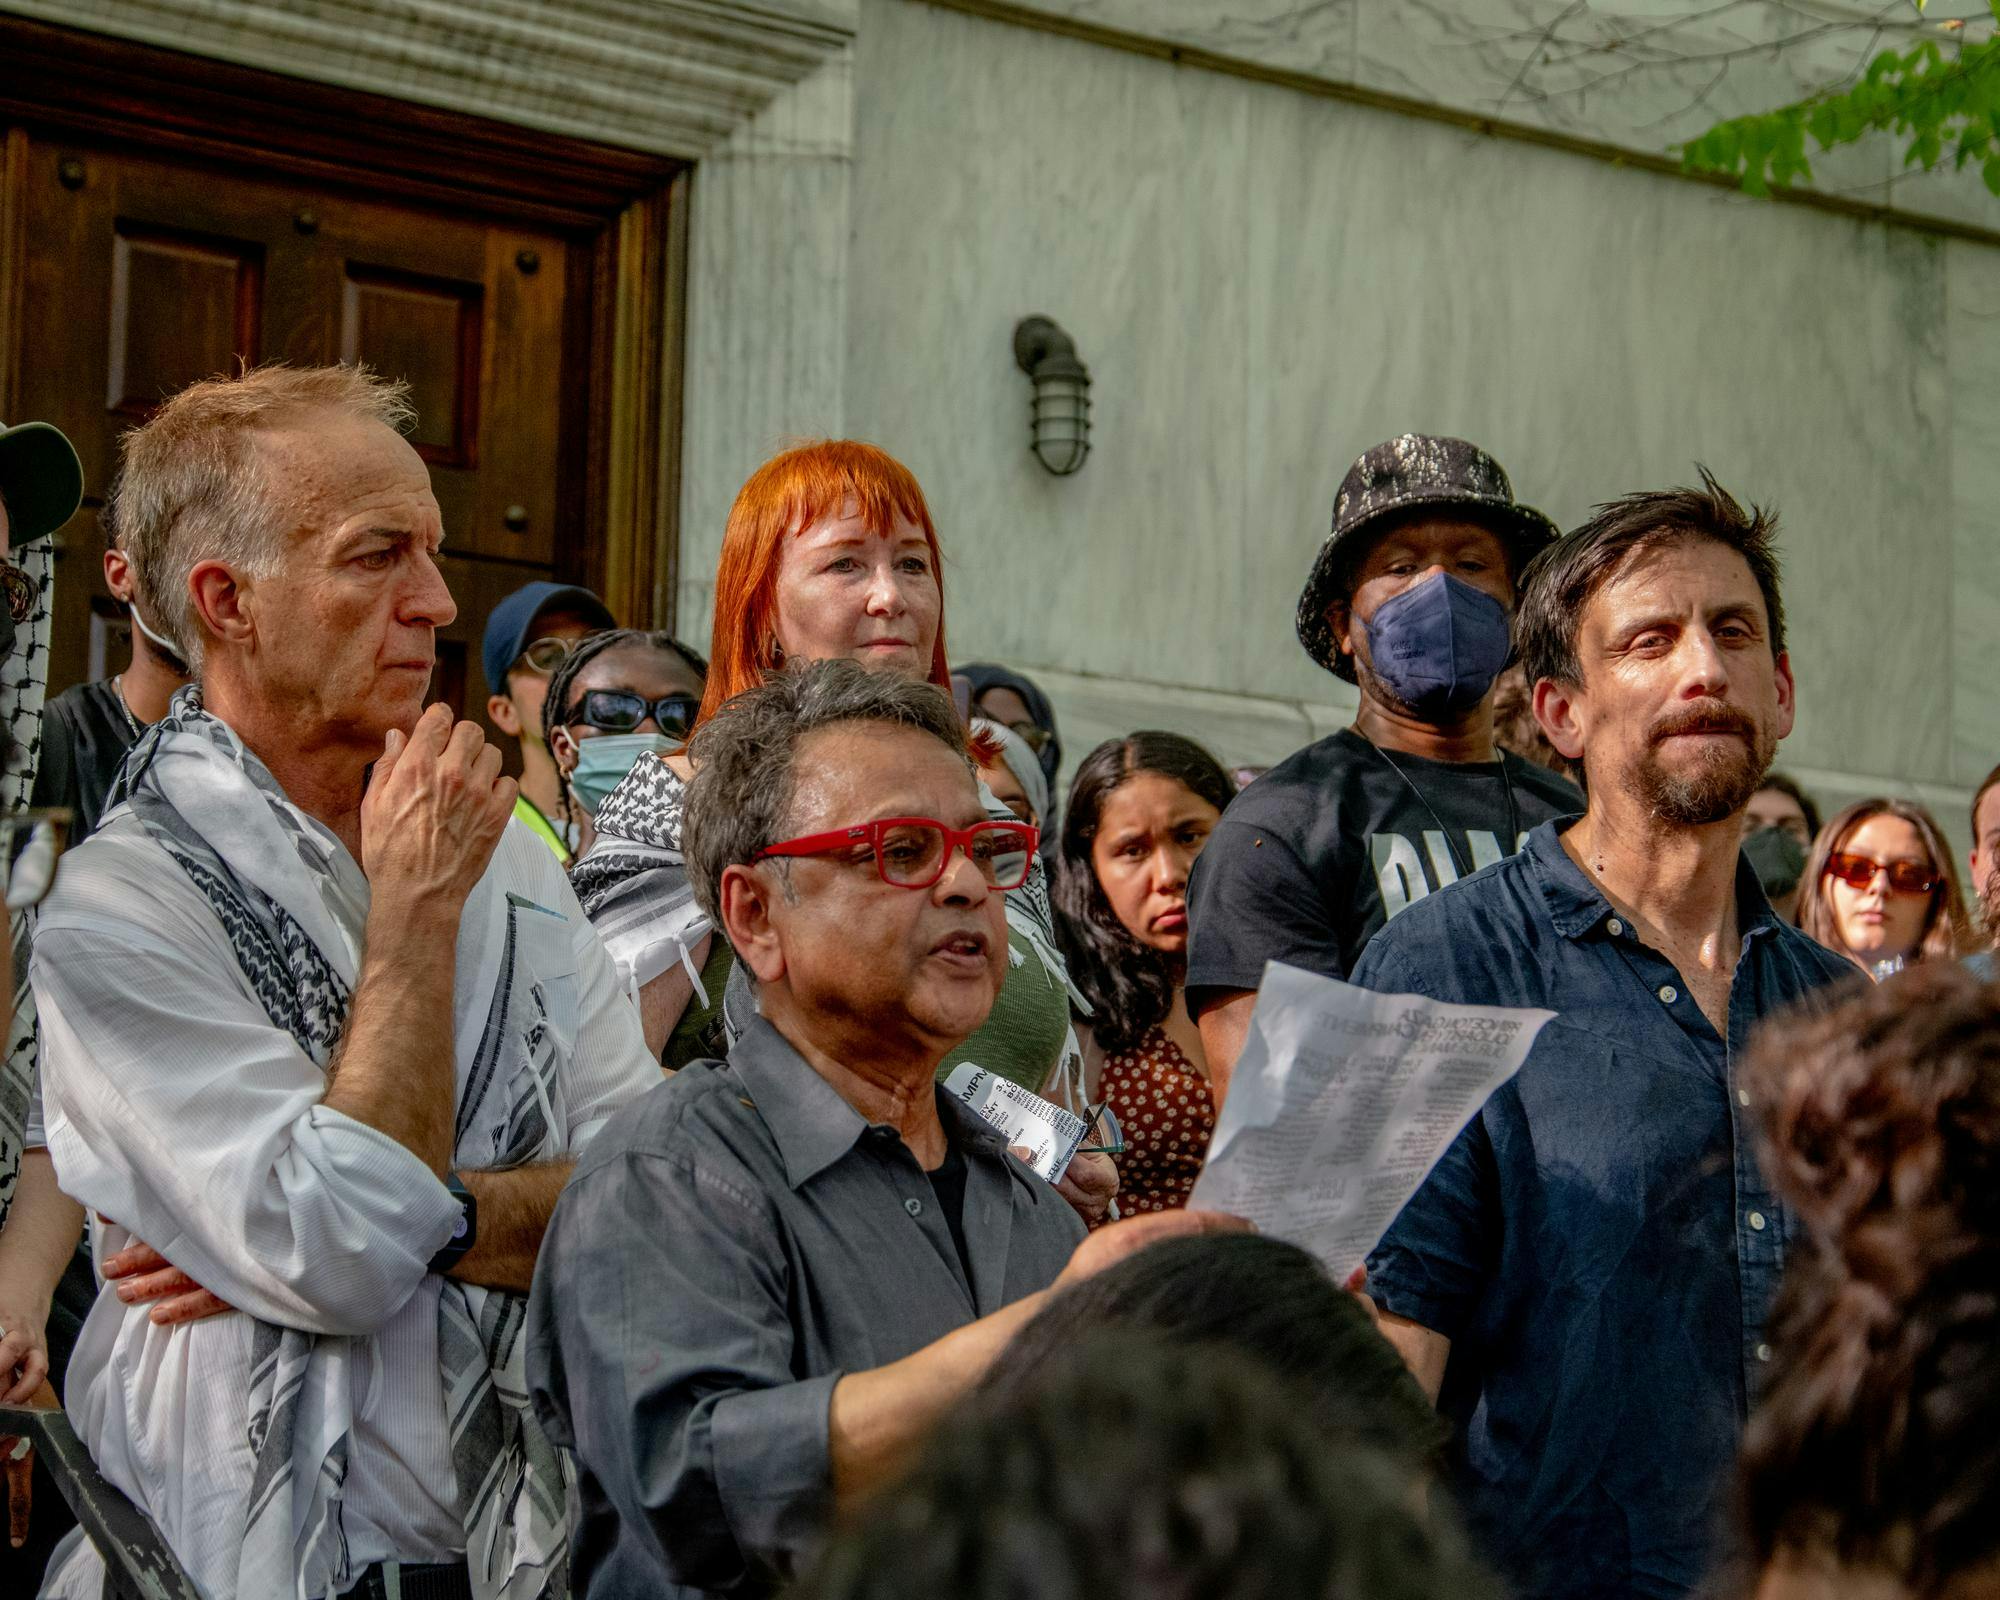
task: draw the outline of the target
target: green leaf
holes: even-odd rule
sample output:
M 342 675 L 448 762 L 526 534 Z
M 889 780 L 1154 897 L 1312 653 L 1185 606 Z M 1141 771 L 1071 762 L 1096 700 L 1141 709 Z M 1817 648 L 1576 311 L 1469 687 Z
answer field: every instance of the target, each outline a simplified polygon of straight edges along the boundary
M 1811 180 L 1806 140 L 1824 152 L 1885 132 L 1901 141 L 1906 166 L 1934 169 L 1949 155 L 1959 169 L 1977 162 L 1989 187 L 1994 181 L 1996 143 L 2000 143 L 2000 33 L 1985 40 L 1957 44 L 1949 54 L 1935 37 L 1920 37 L 1907 50 L 1883 49 L 1871 58 L 1861 76 L 1844 89 L 1720 123 L 1679 148 L 1685 169 L 1734 177 L 1746 191 L 1763 195 L 1773 186 Z M 1989 0 L 1989 8 L 2000 22 L 2000 0 Z

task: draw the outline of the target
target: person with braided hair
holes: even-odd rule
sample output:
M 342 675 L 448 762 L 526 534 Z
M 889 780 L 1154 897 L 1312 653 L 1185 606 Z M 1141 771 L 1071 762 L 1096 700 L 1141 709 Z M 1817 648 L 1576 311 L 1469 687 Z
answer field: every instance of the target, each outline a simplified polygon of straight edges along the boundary
M 1928 963 L 1878 987 L 1856 986 L 1851 998 L 1815 1019 L 1767 1029 L 1746 1068 L 1745 1084 L 1762 1113 L 1770 1175 L 1802 1230 L 1770 1333 L 1773 1377 L 1749 1422 L 1739 1464 L 1742 1553 L 1755 1569 L 1739 1587 L 1763 1600 L 1909 1600 L 1994 1594 L 2000 1586 L 2000 992 L 1951 962 Z
M 550 676 L 542 717 L 542 735 L 555 764 L 557 776 L 557 825 L 576 839 L 579 853 L 587 852 L 595 839 L 594 818 L 606 799 L 639 760 L 678 747 L 691 727 L 705 687 L 707 661 L 667 632 L 615 629 L 594 633 L 579 641 Z

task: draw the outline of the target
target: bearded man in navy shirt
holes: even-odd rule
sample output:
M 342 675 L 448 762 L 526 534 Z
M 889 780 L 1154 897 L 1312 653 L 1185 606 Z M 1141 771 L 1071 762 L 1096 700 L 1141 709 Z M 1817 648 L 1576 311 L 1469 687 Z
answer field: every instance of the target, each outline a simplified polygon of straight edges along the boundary
M 1556 1011 L 1515 1079 L 1492 1096 L 1399 1217 L 1368 1265 L 1386 1332 L 1458 1429 L 1460 1495 L 1486 1551 L 1526 1597 L 1683 1596 L 1708 1570 L 1731 1460 L 1769 1353 L 1764 1320 L 1782 1269 L 1787 1222 L 1756 1161 L 1750 1096 L 1737 1075 L 1743 1047 L 1757 1022 L 1850 973 L 1843 962 L 1776 918 L 1740 852 L 1741 814 L 1793 722 L 1794 700 L 1770 518 L 1739 505 L 1704 472 L 1701 488 L 1627 496 L 1551 546 L 1528 574 L 1515 629 L 1539 721 L 1557 750 L 1586 769 L 1588 812 L 1537 827 L 1520 853 L 1413 905 L 1370 943 L 1353 976 L 1362 986 L 1459 1002 L 1545 1007 Z

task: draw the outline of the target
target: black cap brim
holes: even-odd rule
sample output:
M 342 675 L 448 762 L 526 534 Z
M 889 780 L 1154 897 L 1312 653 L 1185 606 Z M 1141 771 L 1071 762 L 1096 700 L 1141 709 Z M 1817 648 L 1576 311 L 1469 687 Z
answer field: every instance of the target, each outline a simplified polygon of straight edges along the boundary
M 55 532 L 74 515 L 83 500 L 84 480 L 80 459 L 65 434 L 45 422 L 30 422 L 0 429 L 0 493 L 7 505 L 10 544 L 17 548 Z

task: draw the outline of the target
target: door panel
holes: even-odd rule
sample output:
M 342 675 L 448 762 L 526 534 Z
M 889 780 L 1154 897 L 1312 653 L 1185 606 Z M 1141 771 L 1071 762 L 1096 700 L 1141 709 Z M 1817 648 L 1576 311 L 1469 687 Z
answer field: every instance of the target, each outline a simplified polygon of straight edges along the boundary
M 571 242 L 561 231 L 434 214 L 396 201 L 318 189 L 280 174 L 254 175 L 79 143 L 30 140 L 23 202 L 32 250 L 27 254 L 19 384 L 21 414 L 55 421 L 79 447 L 91 506 L 100 506 L 116 464 L 118 436 L 186 382 L 267 358 L 303 364 L 358 360 L 409 383 L 418 418 L 410 440 L 428 465 L 447 531 L 459 618 L 441 633 L 437 692 L 461 711 L 480 712 L 487 693 L 477 665 L 477 637 L 492 603 L 524 581 L 587 569 L 581 508 L 566 514 L 558 486 L 589 419 L 565 400 L 588 358 L 567 293 L 589 279 L 570 272 Z M 94 520 L 79 519 L 67 533 L 58 566 L 51 689 L 82 680 L 88 671 L 91 602 L 105 600 Z
M 150 413 L 156 397 L 228 367 L 239 352 L 253 361 L 261 344 L 263 253 L 261 245 L 120 220 L 114 225 L 107 360 L 107 409 L 118 416 L 140 421 Z M 158 315 L 163 307 L 176 308 L 172 317 Z
M 403 375 L 418 417 L 408 437 L 420 456 L 429 464 L 465 468 L 476 467 L 483 315 L 483 285 L 422 276 L 348 262 L 345 275 L 339 360 Z

